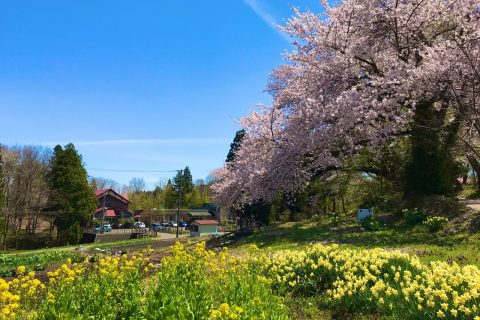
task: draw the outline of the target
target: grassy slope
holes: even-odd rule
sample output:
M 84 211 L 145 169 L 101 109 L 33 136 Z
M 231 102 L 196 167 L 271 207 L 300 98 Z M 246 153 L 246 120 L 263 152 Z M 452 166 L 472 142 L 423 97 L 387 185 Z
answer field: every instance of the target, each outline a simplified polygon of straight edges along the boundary
M 431 235 L 423 225 L 408 227 L 395 223 L 389 230 L 368 232 L 361 229 L 353 220 L 346 220 L 335 226 L 328 222 L 307 222 L 285 223 L 267 227 L 266 229 L 236 243 L 231 249 L 240 253 L 249 245 L 254 243 L 265 250 L 300 249 L 313 242 L 332 243 L 337 243 L 346 248 L 366 249 L 380 247 L 387 249 L 393 249 L 418 255 L 422 261 L 427 262 L 437 260 L 455 261 L 460 264 L 472 264 L 480 266 L 480 234 L 472 234 L 464 233 L 450 234 L 443 232 Z M 323 295 L 313 297 L 287 297 L 287 303 L 292 319 L 382 319 L 381 315 L 369 314 L 347 314 L 329 309 L 329 304 Z
M 313 242 L 336 243 L 346 247 L 355 248 L 369 248 L 380 247 L 388 249 L 398 249 L 404 252 L 417 254 L 424 261 L 443 260 L 456 261 L 461 264 L 472 264 L 480 266 L 480 234 L 472 234 L 462 233 L 451 235 L 441 232 L 431 235 L 424 226 L 405 227 L 397 226 L 387 230 L 379 231 L 364 231 L 355 222 L 346 221 L 337 226 L 324 222 L 312 223 L 308 222 L 286 223 L 268 227 L 262 232 L 256 233 L 252 236 L 244 239 L 236 244 L 237 249 L 254 242 L 260 247 L 274 249 L 289 249 L 301 247 Z

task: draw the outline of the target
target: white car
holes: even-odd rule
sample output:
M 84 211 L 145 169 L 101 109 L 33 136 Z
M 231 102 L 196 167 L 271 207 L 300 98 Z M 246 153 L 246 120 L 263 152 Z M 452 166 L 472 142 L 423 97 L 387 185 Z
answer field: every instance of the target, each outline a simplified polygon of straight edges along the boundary
M 167 222 L 170 226 L 171 227 L 177 227 L 177 223 L 173 221 L 169 221 Z
M 146 228 L 146 226 L 144 222 L 142 222 L 138 221 L 140 222 L 135 222 L 134 227 L 135 228 L 139 229 L 144 228 Z

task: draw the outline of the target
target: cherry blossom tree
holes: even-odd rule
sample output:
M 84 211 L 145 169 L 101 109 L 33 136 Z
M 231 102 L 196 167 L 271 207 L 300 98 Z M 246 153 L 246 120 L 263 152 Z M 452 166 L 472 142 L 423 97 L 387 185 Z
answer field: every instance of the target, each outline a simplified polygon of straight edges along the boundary
M 480 77 L 480 4 L 476 0 L 345 0 L 333 6 L 322 0 L 325 11 L 319 14 L 294 10 L 295 14 L 281 29 L 295 39 L 295 50 L 285 55 L 289 62 L 274 70 L 267 88 L 274 100 L 271 106 L 263 106 L 240 121 L 245 130 L 245 135 L 234 162 L 216 172 L 217 180 L 214 187 L 219 201 L 225 203 L 243 203 L 257 199 L 272 199 L 279 192 L 292 193 L 306 186 L 312 178 L 326 171 L 340 167 L 344 159 L 366 148 L 374 150 L 396 135 L 412 135 L 412 152 L 411 179 L 407 179 L 407 187 L 413 193 L 447 193 L 449 184 L 440 173 L 452 164 L 451 146 L 460 135 L 467 141 L 466 131 L 477 136 Z M 430 179 L 427 184 L 445 186 L 426 190 L 421 174 Z

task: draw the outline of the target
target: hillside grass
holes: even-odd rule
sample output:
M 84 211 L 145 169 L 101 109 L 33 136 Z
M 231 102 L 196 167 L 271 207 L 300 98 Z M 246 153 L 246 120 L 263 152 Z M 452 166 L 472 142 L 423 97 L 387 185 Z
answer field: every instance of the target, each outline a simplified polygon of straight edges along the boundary
M 269 251 L 273 254 L 282 250 L 303 250 L 313 243 L 330 244 L 337 244 L 344 249 L 366 249 L 383 248 L 387 250 L 394 250 L 418 256 L 421 261 L 426 264 L 435 261 L 455 262 L 461 265 L 475 265 L 480 268 L 480 233 L 458 232 L 451 232 L 459 227 L 454 223 L 447 225 L 444 230 L 431 234 L 424 225 L 408 226 L 400 220 L 388 224 L 387 230 L 375 231 L 364 231 L 353 218 L 345 218 L 335 224 L 325 219 L 318 221 L 306 221 L 279 223 L 266 227 L 262 231 L 256 232 L 251 236 L 244 238 L 230 246 L 231 251 L 243 256 L 253 243 L 263 250 Z M 389 319 L 382 314 L 356 312 L 352 313 L 332 309 L 330 301 L 323 295 L 305 297 L 291 296 L 286 296 L 286 305 L 288 306 L 290 318 L 295 319 Z M 472 216 L 477 214 L 470 212 Z
M 273 250 L 303 248 L 309 244 L 318 242 L 327 244 L 335 243 L 345 248 L 351 248 L 368 249 L 380 247 L 388 250 L 390 249 L 418 255 L 423 262 L 440 261 L 456 262 L 461 265 L 472 264 L 480 267 L 480 233 L 472 234 L 465 232 L 449 234 L 448 225 L 445 231 L 431 234 L 424 225 L 419 225 L 408 227 L 400 224 L 392 226 L 388 229 L 379 231 L 365 231 L 354 221 L 346 220 L 336 225 L 327 221 L 313 222 L 306 221 L 282 223 L 270 226 L 261 231 L 241 240 L 234 245 L 235 250 L 239 250 L 251 244 L 255 244 L 262 248 Z

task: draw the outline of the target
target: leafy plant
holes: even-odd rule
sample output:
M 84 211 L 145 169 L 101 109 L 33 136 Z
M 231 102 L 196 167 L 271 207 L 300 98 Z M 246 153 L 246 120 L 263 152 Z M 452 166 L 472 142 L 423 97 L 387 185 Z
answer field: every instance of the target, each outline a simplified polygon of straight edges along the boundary
M 9 277 L 15 275 L 18 266 L 25 266 L 27 271 L 37 271 L 45 269 L 49 265 L 54 263 L 63 261 L 69 258 L 74 261 L 78 261 L 82 258 L 79 255 L 73 252 L 61 251 L 50 251 L 41 253 L 25 255 L 26 254 L 14 255 L 0 255 L 0 277 Z
M 409 225 L 414 225 L 419 224 L 423 222 L 427 219 L 427 214 L 426 214 L 422 211 L 421 211 L 416 208 L 412 209 L 404 209 L 403 208 L 402 213 L 406 221 Z
M 360 226 L 365 230 L 370 231 L 374 231 L 385 230 L 387 227 L 383 221 L 378 220 L 375 216 L 371 215 L 364 218 L 359 221 Z
M 431 233 L 434 233 L 440 231 L 448 221 L 448 219 L 444 217 L 438 216 L 429 216 L 426 221 L 423 222 Z

